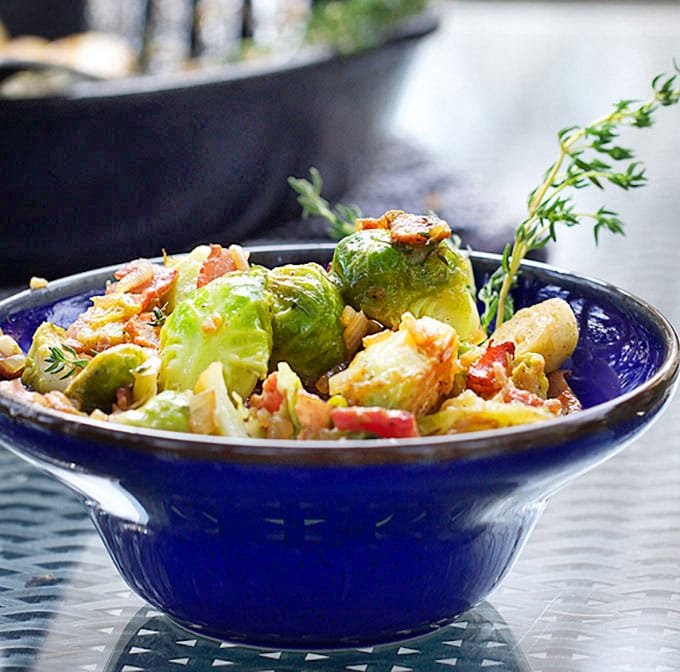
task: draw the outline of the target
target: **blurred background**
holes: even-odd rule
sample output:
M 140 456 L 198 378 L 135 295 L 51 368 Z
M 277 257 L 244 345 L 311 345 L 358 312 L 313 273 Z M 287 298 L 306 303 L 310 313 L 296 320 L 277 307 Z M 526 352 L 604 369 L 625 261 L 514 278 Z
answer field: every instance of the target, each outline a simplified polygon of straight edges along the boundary
M 0 17 L 5 26 L 0 58 L 56 59 L 110 80 L 105 82 L 85 82 L 40 74 L 38 82 L 58 90 L 35 91 L 35 72 L 0 81 L 0 157 L 4 186 L 0 187 L 0 224 L 7 237 L 1 274 L 4 285 L 24 283 L 26 273 L 60 274 L 89 265 L 118 262 L 133 254 L 155 255 L 162 246 L 178 250 L 210 238 L 241 241 L 325 237 L 323 225 L 296 222 L 300 212 L 285 178 L 321 164 L 329 199 L 355 201 L 368 215 L 393 206 L 420 211 L 433 209 L 450 220 L 467 245 L 492 252 L 501 248 L 523 216 L 527 195 L 557 154 L 556 131 L 568 125 L 586 123 L 608 111 L 621 98 L 647 98 L 653 75 L 673 71 L 673 58 L 680 58 L 680 2 L 580 2 L 493 0 L 449 0 L 431 5 L 439 21 L 438 30 L 420 29 L 406 50 L 375 49 L 401 19 L 421 13 L 426 0 L 352 0 L 324 3 L 301 0 L 79 0 L 1 0 Z M 634 193 L 584 191 L 579 197 L 587 208 L 606 205 L 620 212 L 628 226 L 626 238 L 605 237 L 596 251 L 586 226 L 563 233 L 550 258 L 557 263 L 626 285 L 640 242 L 659 237 L 661 254 L 675 254 L 664 224 L 676 226 L 680 144 L 677 109 L 659 111 L 655 129 L 631 132 L 623 138 L 647 166 L 649 185 Z M 346 56 L 326 70 L 294 77 L 277 69 L 294 62 L 311 45 L 346 54 L 385 52 L 359 63 Z M 44 241 L 50 255 L 21 246 L 22 234 Z M 649 299 L 672 311 L 674 297 L 661 290 Z M 673 267 L 673 257 L 641 272 L 658 273 Z M 84 221 L 91 241 L 86 259 L 81 252 Z M 252 83 L 265 73 L 271 77 L 259 90 Z M 97 239 L 109 238 L 104 250 L 97 248 Z M 55 40 L 77 33 L 80 40 Z M 41 44 L 24 36 L 39 33 Z

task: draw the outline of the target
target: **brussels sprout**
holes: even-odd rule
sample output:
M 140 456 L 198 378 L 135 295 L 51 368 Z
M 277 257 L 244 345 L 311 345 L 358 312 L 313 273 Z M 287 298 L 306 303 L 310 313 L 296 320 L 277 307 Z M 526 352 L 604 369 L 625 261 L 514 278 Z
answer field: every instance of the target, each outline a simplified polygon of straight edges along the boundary
M 88 413 L 96 409 L 108 412 L 116 400 L 116 391 L 120 388 L 134 385 L 136 370 L 144 364 L 150 356 L 150 351 L 135 344 L 121 344 L 112 347 L 96 355 L 68 385 L 64 391 L 67 397 L 77 403 L 80 410 Z
M 314 262 L 298 265 L 285 265 L 271 270 L 267 276 L 267 288 L 271 291 L 273 306 L 273 347 L 270 368 L 274 368 L 278 362 L 286 362 L 302 379 L 316 379 L 342 361 L 346 355 L 343 337 L 344 328 L 341 320 L 344 304 L 338 289 L 321 266 Z
M 111 422 L 127 425 L 172 431 L 185 432 L 190 432 L 189 413 L 190 402 L 194 393 L 190 391 L 179 392 L 170 390 L 166 390 L 151 398 L 141 407 L 113 414 L 109 418 Z
M 417 414 L 430 412 L 439 404 L 443 396 L 451 391 L 456 371 L 455 359 L 458 351 L 458 340 L 456 332 L 451 326 L 428 317 L 416 319 L 411 314 L 405 313 L 398 331 L 386 331 L 364 338 L 365 348 L 357 354 L 347 368 L 329 378 L 329 391 L 331 395 L 341 395 L 351 405 L 405 410 Z
M 396 327 L 405 311 L 419 317 L 428 316 L 453 326 L 463 341 L 479 342 L 485 338 L 474 297 L 469 260 L 448 238 L 429 245 L 410 245 L 394 242 L 388 229 L 365 229 L 346 237 L 337 244 L 330 270 L 339 283 L 343 299 L 355 309 L 362 309 L 367 316 L 391 328 Z
M 34 333 L 32 343 L 28 352 L 24 370 L 22 376 L 22 382 L 33 390 L 43 394 L 52 391 L 64 391 L 71 381 L 71 376 L 79 370 L 66 367 L 53 366 L 55 349 L 61 351 L 64 343 L 68 340 L 67 332 L 62 328 L 49 322 L 43 322 Z
M 197 280 L 202 266 L 211 251 L 209 245 L 201 245 L 193 249 L 190 253 L 185 256 L 179 257 L 168 257 L 165 264 L 178 271 L 177 279 L 167 296 L 168 311 L 174 310 L 175 306 L 189 296 L 197 288 Z
M 193 389 L 199 376 L 213 361 L 223 363 L 225 382 L 230 393 L 235 392 L 244 399 L 250 394 L 258 380 L 266 376 L 272 344 L 272 319 L 269 297 L 265 287 L 265 274 L 260 270 L 254 269 L 244 273 L 233 273 L 217 279 L 191 293 L 185 300 L 178 304 L 162 326 L 160 337 L 160 389 Z

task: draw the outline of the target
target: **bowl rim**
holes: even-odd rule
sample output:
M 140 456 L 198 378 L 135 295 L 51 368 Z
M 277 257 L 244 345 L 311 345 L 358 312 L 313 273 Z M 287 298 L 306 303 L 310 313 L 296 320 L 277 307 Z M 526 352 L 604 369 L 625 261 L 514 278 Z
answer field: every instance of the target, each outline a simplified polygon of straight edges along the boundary
M 262 80 L 290 73 L 301 72 L 333 63 L 360 59 L 377 51 L 402 43 L 417 40 L 434 32 L 440 24 L 439 13 L 435 8 L 429 7 L 419 13 L 401 20 L 385 32 L 380 42 L 375 45 L 349 53 L 340 52 L 327 45 L 303 45 L 292 53 L 285 53 L 205 67 L 201 69 L 158 74 L 144 74 L 108 80 L 76 82 L 62 93 L 14 98 L 0 98 L 0 110 L 11 110 L 16 107 L 32 107 L 49 105 L 70 106 L 85 101 L 101 101 L 145 97 L 240 82 Z
M 680 339 L 671 322 L 654 306 L 625 289 L 588 275 L 578 275 L 556 266 L 541 262 L 525 260 L 521 268 L 593 287 L 597 291 L 616 295 L 649 316 L 659 330 L 667 351 L 657 370 L 650 378 L 630 391 L 574 414 L 539 423 L 450 435 L 397 439 L 306 440 L 227 437 L 183 433 L 121 425 L 53 410 L 0 393 L 0 414 L 13 422 L 18 422 L 39 430 L 101 444 L 113 444 L 126 449 L 177 459 L 205 460 L 245 464 L 257 463 L 316 466 L 377 464 L 482 459 L 503 454 L 527 452 L 608 430 L 623 422 L 648 413 L 670 399 L 678 382 L 680 363 Z M 73 283 L 82 284 L 113 273 L 120 263 L 68 276 L 50 282 L 48 300 L 64 299 L 75 294 L 64 293 Z M 250 253 L 331 252 L 336 243 L 308 243 L 244 245 Z M 44 305 L 35 290 L 26 289 L 0 301 L 0 317 L 7 320 L 14 304 L 32 297 L 31 305 L 21 307 L 21 311 Z M 500 255 L 473 251 L 470 258 L 499 263 Z

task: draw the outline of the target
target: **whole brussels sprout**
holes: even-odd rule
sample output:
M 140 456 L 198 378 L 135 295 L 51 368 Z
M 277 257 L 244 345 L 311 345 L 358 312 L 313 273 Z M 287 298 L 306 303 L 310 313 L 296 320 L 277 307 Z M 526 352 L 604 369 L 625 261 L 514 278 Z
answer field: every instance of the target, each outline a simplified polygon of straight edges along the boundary
M 244 399 L 251 393 L 258 380 L 266 376 L 272 345 L 272 319 L 269 295 L 265 287 L 265 274 L 260 268 L 242 273 L 234 273 L 221 277 L 194 291 L 176 306 L 163 325 L 160 335 L 160 385 L 162 389 L 193 389 L 200 374 L 213 362 L 223 363 L 225 382 L 230 393 L 235 391 Z
M 331 264 L 331 272 L 337 279 L 345 302 L 388 327 L 395 328 L 399 323 L 403 314 L 410 311 L 415 317 L 429 316 L 454 327 L 462 341 L 481 342 L 484 337 L 476 304 L 469 259 L 447 238 L 430 245 L 411 245 L 393 242 L 389 229 L 377 228 L 360 230 L 338 242 Z
M 273 347 L 270 368 L 274 369 L 279 362 L 286 362 L 302 379 L 316 379 L 342 361 L 345 357 L 344 328 L 341 320 L 344 304 L 338 289 L 321 266 L 314 262 L 298 265 L 285 265 L 272 269 L 267 276 L 267 287 L 272 295 L 273 311 Z

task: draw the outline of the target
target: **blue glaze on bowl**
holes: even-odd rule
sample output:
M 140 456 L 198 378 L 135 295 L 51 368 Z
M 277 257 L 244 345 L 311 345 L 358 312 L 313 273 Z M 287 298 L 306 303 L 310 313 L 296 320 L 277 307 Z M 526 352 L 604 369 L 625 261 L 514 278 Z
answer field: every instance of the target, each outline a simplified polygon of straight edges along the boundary
M 573 385 L 587 407 L 582 413 L 539 425 L 449 437 L 333 443 L 222 439 L 147 431 L 73 419 L 0 396 L 0 439 L 4 445 L 79 491 L 118 570 L 134 590 L 181 625 L 210 636 L 261 645 L 320 647 L 374 643 L 408 637 L 436 628 L 487 597 L 508 572 L 549 497 L 555 490 L 624 447 L 648 427 L 671 398 L 678 372 L 678 340 L 671 326 L 660 314 L 640 300 L 597 281 L 575 277 L 538 264 L 527 264 L 515 298 L 521 306 L 556 294 L 570 301 L 579 319 L 582 337 L 573 358 Z M 0 304 L 0 326 L 27 347 L 33 328 L 45 317 L 64 324 L 72 320 L 110 275 L 110 268 L 57 282 L 40 292 L 22 294 Z M 252 259 L 267 265 L 329 259 L 331 246 L 296 246 L 254 249 Z M 479 278 L 494 269 L 498 259 L 485 255 L 472 256 Z

